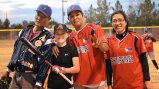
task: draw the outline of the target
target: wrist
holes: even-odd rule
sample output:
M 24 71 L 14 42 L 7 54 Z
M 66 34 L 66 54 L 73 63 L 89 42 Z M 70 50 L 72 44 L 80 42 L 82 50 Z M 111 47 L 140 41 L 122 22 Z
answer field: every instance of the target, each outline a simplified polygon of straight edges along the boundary
M 65 71 L 65 67 L 61 67 L 62 73 L 67 73 Z
M 10 73 L 12 71 L 8 68 L 7 67 L 7 72 Z
M 35 86 L 41 87 L 43 85 L 39 82 L 36 82 Z

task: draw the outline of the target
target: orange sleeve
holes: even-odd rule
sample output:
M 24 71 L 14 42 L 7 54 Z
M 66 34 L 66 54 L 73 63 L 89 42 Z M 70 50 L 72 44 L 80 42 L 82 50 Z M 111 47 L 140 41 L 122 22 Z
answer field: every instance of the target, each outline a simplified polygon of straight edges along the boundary
M 139 55 L 145 52 L 146 52 L 146 47 L 143 40 L 141 36 L 139 36 L 138 39 L 137 43 L 137 47 Z

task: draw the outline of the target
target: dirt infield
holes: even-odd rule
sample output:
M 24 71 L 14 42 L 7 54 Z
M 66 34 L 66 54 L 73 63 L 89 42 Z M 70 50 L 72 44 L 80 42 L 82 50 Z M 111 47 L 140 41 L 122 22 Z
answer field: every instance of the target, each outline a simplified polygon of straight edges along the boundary
M 0 76 L 2 76 L 2 75 L 6 69 L 6 64 L 7 66 L 8 62 L 10 59 L 13 49 L 14 40 L 0 40 Z M 149 59 L 150 72 L 151 76 L 151 80 L 153 84 L 154 89 L 159 89 L 159 73 L 157 73 L 157 72 L 151 61 Z M 159 49 L 158 51 L 159 47 L 159 42 L 155 43 L 154 44 L 155 51 L 155 55 L 158 65 L 159 63 Z

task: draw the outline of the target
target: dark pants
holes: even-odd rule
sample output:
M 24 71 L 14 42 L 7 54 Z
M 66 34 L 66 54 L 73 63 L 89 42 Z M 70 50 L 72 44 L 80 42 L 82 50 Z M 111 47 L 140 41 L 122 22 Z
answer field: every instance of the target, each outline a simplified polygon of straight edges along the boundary
M 31 72 L 15 72 L 14 76 L 10 85 L 10 88 L 8 89 L 33 89 L 36 81 L 35 82 L 36 74 L 34 74 Z

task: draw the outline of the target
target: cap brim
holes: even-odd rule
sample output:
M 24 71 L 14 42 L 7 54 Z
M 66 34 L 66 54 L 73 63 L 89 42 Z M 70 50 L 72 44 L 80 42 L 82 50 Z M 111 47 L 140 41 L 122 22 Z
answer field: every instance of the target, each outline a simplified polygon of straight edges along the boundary
M 38 11 L 44 14 L 45 16 L 49 17 L 51 16 L 47 16 L 47 14 L 40 10 L 36 10 L 34 11 Z
M 68 16 L 74 11 L 78 11 L 82 13 L 84 13 L 80 10 L 73 10 L 69 12 L 68 15 Z

